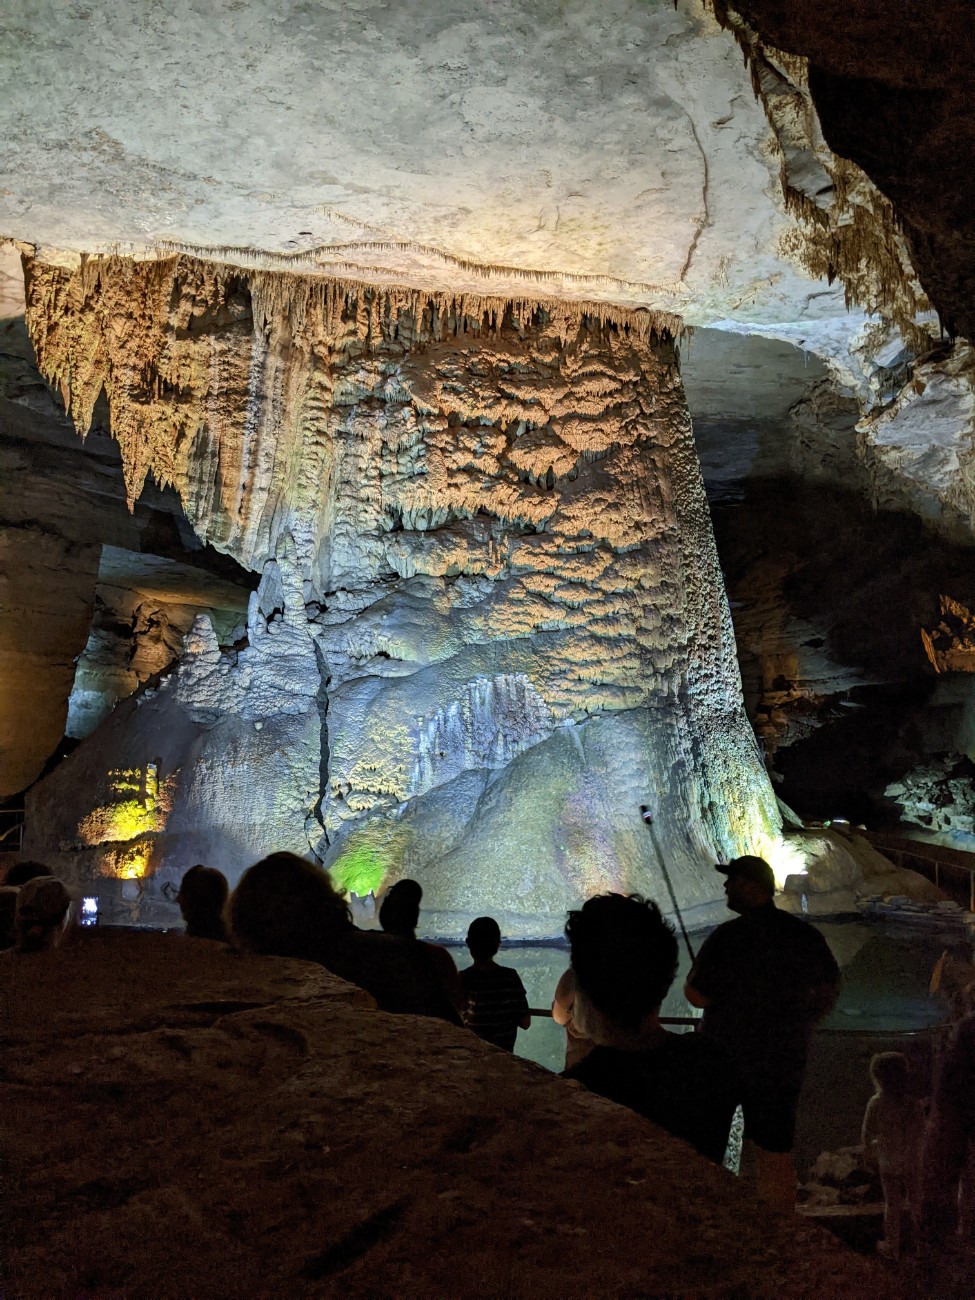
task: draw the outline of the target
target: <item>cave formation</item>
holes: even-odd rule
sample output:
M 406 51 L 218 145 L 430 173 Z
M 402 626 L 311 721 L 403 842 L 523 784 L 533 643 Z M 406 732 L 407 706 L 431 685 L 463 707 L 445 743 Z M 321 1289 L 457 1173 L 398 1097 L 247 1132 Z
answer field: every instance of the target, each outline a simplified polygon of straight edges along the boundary
M 712 857 L 757 848 L 774 858 L 787 905 L 833 914 L 872 890 L 898 895 L 919 884 L 877 855 L 854 859 L 839 835 L 779 833 L 778 794 L 801 815 L 880 818 L 975 849 L 975 631 L 972 304 L 975 279 L 971 5 L 892 6 L 885 0 L 468 1 L 222 0 L 137 6 L 39 0 L 2 25 L 0 266 L 0 866 L 33 853 L 100 902 L 105 920 L 169 927 L 178 875 L 200 858 L 238 873 L 272 847 L 316 856 L 356 895 L 408 873 L 423 879 L 429 931 L 456 937 L 472 912 L 492 911 L 509 935 L 552 936 L 570 904 L 597 887 L 662 893 L 660 863 L 636 812 L 649 801 L 681 906 L 697 925 L 719 917 Z M 634 1116 L 440 1022 L 379 1014 L 362 991 L 315 965 L 115 927 L 88 932 L 41 963 L 13 955 L 4 979 L 4 1281 L 24 1294 L 401 1295 L 876 1295 L 897 1284 L 807 1221 L 743 1211 L 734 1182 Z M 854 1054 L 843 1044 L 841 1068 L 814 1083 L 837 1133 Z M 9 851 L 27 804 L 22 854 Z
M 701 924 L 715 915 L 711 859 L 777 843 L 778 814 L 742 707 L 731 631 L 668 320 L 612 308 L 435 297 L 262 271 L 244 275 L 181 256 L 158 262 L 88 261 L 78 272 L 27 264 L 27 320 L 40 365 L 83 430 L 104 389 L 130 501 L 138 499 L 148 476 L 173 487 L 196 534 L 259 575 L 240 648 L 221 650 L 210 619 L 201 614 L 186 638 L 178 669 L 128 701 L 32 793 L 25 851 L 98 882 L 106 918 L 126 881 L 141 881 L 140 919 L 196 859 L 237 877 L 248 859 L 282 847 L 319 856 L 343 887 L 363 896 L 408 873 L 423 881 L 430 925 L 449 935 L 486 910 L 517 936 L 555 936 L 567 904 L 606 887 L 662 894 L 659 864 L 635 811 L 650 799 L 688 917 Z
M 854 86 L 848 56 L 806 7 L 613 4 L 596 19 L 581 1 L 547 17 L 444 11 L 288 12 L 262 62 L 241 55 L 267 18 L 256 0 L 205 31 L 152 14 L 136 41 L 110 7 L 38 7 L 7 90 L 12 185 L 0 198 L 6 328 L 4 408 L 6 599 L 1 791 L 28 806 L 25 848 L 104 894 L 107 916 L 165 922 L 180 872 L 202 858 L 231 875 L 275 846 L 316 855 L 359 895 L 412 872 L 424 880 L 434 929 L 453 935 L 473 912 L 490 909 L 521 935 L 556 934 L 565 907 L 596 887 L 661 892 L 660 869 L 635 812 L 649 798 L 689 916 L 710 921 L 721 893 L 708 879 L 712 858 L 752 848 L 775 855 L 780 876 L 815 865 L 781 849 L 775 800 L 751 727 L 804 813 L 874 780 L 865 810 L 897 798 L 910 817 L 950 785 L 958 806 L 930 828 L 965 835 L 971 820 L 957 772 L 971 745 L 965 657 L 940 611 L 964 622 L 975 599 L 966 571 L 973 519 L 971 354 L 962 332 L 970 232 L 955 200 L 923 215 L 904 180 L 921 148 L 885 34 Z M 954 10 L 917 47 L 917 76 L 932 129 L 945 134 L 954 84 L 937 60 L 964 54 Z M 904 722 L 894 744 L 878 722 L 850 736 L 852 714 L 878 719 L 892 699 Z M 386 70 L 385 98 L 352 115 L 377 64 Z M 858 754 L 884 739 L 895 758 L 871 778 Z M 53 90 L 48 72 L 65 40 L 79 55 Z M 884 123 L 908 143 L 892 161 L 873 138 Z M 852 120 L 867 101 L 884 107 L 859 137 Z M 865 45 L 870 4 L 849 14 L 850 30 Z M 925 168 L 924 183 L 944 190 L 958 170 Z M 684 390 L 719 541 L 716 555 Z M 887 595 L 893 582 L 909 588 L 899 621 Z M 206 85 L 204 114 L 186 99 L 189 84 Z M 806 378 L 780 383 L 801 354 Z

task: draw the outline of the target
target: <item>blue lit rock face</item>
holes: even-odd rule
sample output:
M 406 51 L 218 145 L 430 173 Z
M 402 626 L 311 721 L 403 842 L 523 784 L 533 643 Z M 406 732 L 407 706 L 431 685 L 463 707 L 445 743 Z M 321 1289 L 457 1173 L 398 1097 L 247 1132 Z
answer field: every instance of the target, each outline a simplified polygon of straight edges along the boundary
M 635 889 L 667 901 L 659 863 L 638 811 L 648 803 L 681 906 L 700 922 L 720 912 L 714 856 L 769 849 L 778 827 L 774 800 L 744 715 L 731 628 L 673 346 L 660 319 L 557 305 L 453 300 L 239 272 L 176 258 L 156 264 L 92 263 L 76 275 L 37 266 L 29 277 L 29 320 L 42 369 L 68 386 L 81 425 L 104 384 L 133 496 L 149 474 L 174 485 L 198 534 L 264 576 L 248 617 L 248 646 L 222 651 L 204 618 L 197 621 L 178 669 L 125 719 L 109 719 L 36 794 L 31 853 L 64 845 L 78 872 L 117 870 L 126 846 L 90 836 L 113 832 L 111 791 L 84 795 L 104 772 L 156 762 L 160 728 L 185 736 L 158 765 L 168 804 L 135 838 L 147 857 L 138 908 L 199 859 L 224 868 L 232 878 L 269 847 L 309 848 L 358 893 L 410 874 L 423 882 L 429 928 L 454 935 L 478 912 L 496 914 L 508 935 L 543 936 L 560 932 L 566 908 L 597 889 Z

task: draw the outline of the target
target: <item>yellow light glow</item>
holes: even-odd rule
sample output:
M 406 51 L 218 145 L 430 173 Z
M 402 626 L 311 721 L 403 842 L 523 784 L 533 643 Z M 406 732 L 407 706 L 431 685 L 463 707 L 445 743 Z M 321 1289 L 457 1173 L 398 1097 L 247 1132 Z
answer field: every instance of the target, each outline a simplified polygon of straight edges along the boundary
M 175 794 L 176 773 L 160 782 L 156 763 L 148 763 L 145 768 L 115 769 L 107 774 L 107 800 L 90 811 L 78 824 L 78 838 L 86 846 L 105 846 L 98 859 L 98 869 L 101 875 L 121 880 L 137 881 L 151 874 L 155 837 L 164 830 Z
M 145 835 L 158 833 L 164 829 L 171 806 L 175 780 L 174 775 L 159 783 L 155 764 L 149 764 L 144 771 L 140 769 L 115 770 L 108 773 L 109 801 L 92 809 L 78 825 L 79 838 L 87 845 L 124 843 Z
M 145 840 L 124 846 L 108 847 L 99 854 L 98 869 L 101 876 L 121 880 L 141 880 L 151 873 L 151 863 L 153 848 L 153 840 Z
M 149 846 L 145 844 L 139 844 L 133 846 L 123 854 L 118 855 L 116 868 L 114 873 L 117 879 L 131 880 L 140 879 L 146 875 L 149 862 Z
M 756 853 L 767 861 L 771 867 L 775 878 L 777 888 L 783 888 L 787 876 L 804 873 L 807 866 L 805 856 L 793 842 L 778 836 L 760 836 Z

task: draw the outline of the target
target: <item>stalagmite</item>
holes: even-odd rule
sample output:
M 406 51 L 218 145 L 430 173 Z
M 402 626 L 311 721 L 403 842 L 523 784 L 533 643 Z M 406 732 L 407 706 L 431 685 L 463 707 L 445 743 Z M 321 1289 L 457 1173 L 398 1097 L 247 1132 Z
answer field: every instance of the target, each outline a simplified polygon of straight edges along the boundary
M 133 500 L 149 476 L 174 487 L 197 534 L 264 577 L 248 612 L 247 645 L 221 650 L 206 618 L 197 619 L 176 672 L 114 714 L 33 796 L 34 852 L 58 848 L 78 879 L 106 870 L 105 845 L 88 846 L 82 829 L 93 807 L 112 802 L 107 773 L 151 764 L 169 799 L 166 821 L 145 832 L 141 907 L 148 916 L 165 885 L 201 858 L 235 876 L 261 853 L 276 847 L 313 849 L 343 885 L 362 894 L 407 873 L 422 879 L 432 928 L 457 934 L 472 913 L 493 912 L 512 935 L 558 934 L 567 907 L 595 889 L 622 888 L 663 895 L 662 874 L 637 809 L 650 802 L 682 905 L 702 921 L 718 910 L 714 856 L 773 849 L 778 825 L 774 799 L 743 711 L 734 645 L 668 319 L 584 306 L 434 296 L 220 267 L 181 257 L 156 262 L 89 261 L 74 273 L 41 264 L 28 265 L 28 320 L 42 370 L 60 387 L 82 432 L 103 389 Z

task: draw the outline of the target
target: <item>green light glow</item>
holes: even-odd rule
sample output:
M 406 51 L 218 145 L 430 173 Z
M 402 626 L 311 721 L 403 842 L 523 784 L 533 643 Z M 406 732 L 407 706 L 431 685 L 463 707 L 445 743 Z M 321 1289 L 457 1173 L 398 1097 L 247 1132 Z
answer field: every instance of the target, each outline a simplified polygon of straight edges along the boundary
M 386 864 L 373 849 L 365 845 L 360 844 L 353 847 L 329 868 L 332 881 L 337 888 L 361 897 L 378 891 L 386 873 Z

